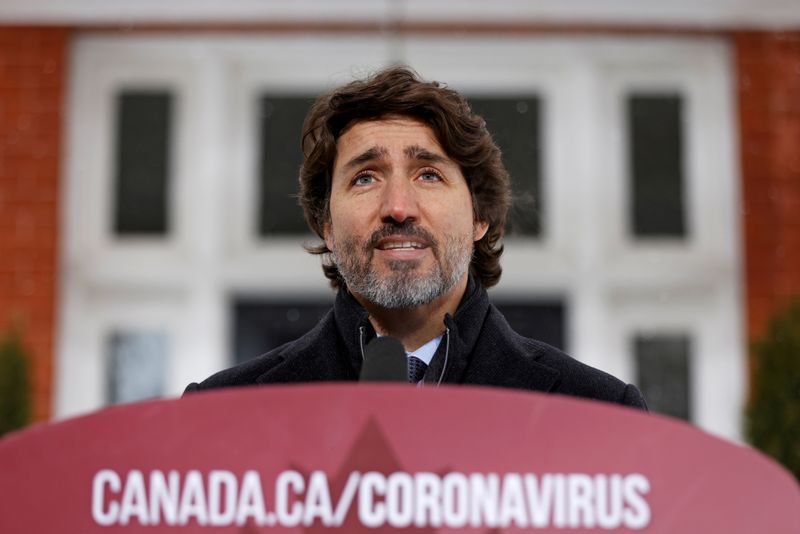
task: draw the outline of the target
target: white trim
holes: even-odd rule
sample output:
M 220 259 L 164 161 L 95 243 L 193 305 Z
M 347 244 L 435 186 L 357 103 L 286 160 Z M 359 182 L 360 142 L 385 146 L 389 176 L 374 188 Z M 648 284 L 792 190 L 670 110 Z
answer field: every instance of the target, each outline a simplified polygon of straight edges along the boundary
M 55 417 L 65 417 L 98 408 L 104 404 L 106 340 L 114 328 L 165 332 L 171 357 L 167 394 L 177 396 L 188 383 L 229 365 L 228 320 L 230 295 L 268 291 L 328 299 L 330 293 L 317 259 L 303 250 L 299 239 L 273 239 L 267 243 L 256 241 L 252 226 L 256 148 L 251 122 L 258 88 L 281 86 L 315 94 L 387 62 L 389 46 L 381 39 L 343 36 L 325 40 L 302 37 L 266 38 L 219 38 L 83 35 L 73 43 L 66 138 L 63 224 L 62 294 L 56 372 Z M 114 97 L 120 88 L 166 88 L 174 94 L 169 218 L 173 223 L 167 237 L 122 239 L 113 236 L 111 220 L 114 145 Z
M 370 22 L 386 19 L 392 0 L 340 0 L 333 2 L 325 0 L 174 0 L 121 0 L 110 2 L 106 0 L 73 0 L 67 3 L 56 0 L 37 0 L 33 2 L 22 0 L 6 0 L 0 6 L 0 20 L 22 23 L 26 22 L 79 24 L 113 24 L 160 23 L 246 23 L 295 20 Z
M 526 0 L 504 0 L 489 2 L 481 0 L 447 0 L 436 2 L 424 0 L 404 0 L 403 5 L 407 20 L 420 21 L 466 20 L 470 21 L 557 24 L 574 24 L 670 26 L 683 26 L 691 28 L 738 27 L 746 26 L 781 27 L 800 24 L 800 17 L 796 3 L 791 0 L 674 0 L 667 2 L 659 0 L 538 0 L 534 2 Z
M 201 23 L 221 24 L 287 22 L 312 22 L 367 23 L 382 25 L 395 23 L 460 22 L 571 25 L 592 24 L 596 25 L 665 26 L 710 29 L 754 27 L 768 29 L 800 27 L 800 13 L 794 0 L 673 0 L 669 2 L 653 0 L 497 0 L 490 2 L 483 0 L 339 0 L 173 0 L 126 0 L 110 2 L 106 0 L 73 0 L 69 2 L 58 0 L 7 0 L 0 5 L 0 20 L 6 23 L 87 25 L 98 24 L 122 25 L 156 23 L 184 24 Z
M 620 356 L 630 352 L 632 339 L 638 334 L 686 334 L 690 339 L 691 412 L 694 424 L 712 433 L 737 441 L 741 439 L 742 411 L 745 403 L 746 381 L 745 355 L 739 333 L 725 331 L 738 321 L 740 314 L 736 312 L 736 296 L 712 289 L 701 291 L 633 293 L 615 292 L 610 301 L 613 316 L 607 338 L 607 349 L 613 357 L 606 362 L 606 370 L 624 379 L 634 380 L 634 360 Z
M 226 159 L 233 164 L 226 175 L 228 205 L 236 209 L 225 217 L 225 253 L 229 259 L 225 281 L 241 290 L 263 286 L 264 277 L 280 282 L 280 286 L 288 291 L 308 292 L 310 287 L 317 291 L 326 285 L 318 259 L 303 251 L 300 241 L 313 241 L 317 238 L 309 232 L 308 237 L 259 239 L 254 223 L 257 219 L 258 199 L 257 180 L 259 149 L 258 95 L 267 90 L 315 95 L 374 71 L 386 64 L 390 55 L 390 45 L 385 40 L 368 37 L 343 36 L 325 39 L 301 37 L 249 40 L 231 40 L 221 42 L 228 91 L 225 97 L 225 106 L 230 112 L 226 126 L 229 133 L 221 146 Z M 267 54 L 266 50 L 281 50 L 278 54 Z M 307 282 L 316 279 L 319 285 Z
M 56 416 L 63 417 L 102 406 L 104 348 L 101 342 L 112 328 L 152 330 L 157 325 L 167 334 L 170 351 L 169 394 L 178 394 L 187 382 L 200 379 L 230 364 L 228 338 L 231 296 L 255 294 L 327 299 L 331 295 L 316 258 L 302 251 L 300 239 L 256 240 L 253 227 L 257 149 L 254 118 L 259 91 L 268 87 L 317 92 L 398 58 L 410 63 L 426 78 L 444 81 L 465 93 L 531 92 L 543 96 L 542 131 L 544 162 L 545 235 L 542 240 L 508 239 L 502 281 L 492 293 L 509 299 L 563 297 L 567 308 L 568 346 L 578 359 L 633 381 L 630 349 L 624 343 L 635 331 L 681 331 L 693 335 L 696 423 L 727 438 L 738 438 L 746 366 L 739 264 L 738 178 L 730 49 L 721 38 L 547 37 L 528 38 L 340 35 L 322 39 L 305 36 L 80 35 L 73 46 L 65 173 L 63 291 L 56 379 Z M 177 118 L 175 234 L 161 242 L 120 242 L 107 232 L 111 157 L 110 96 L 120 84 L 166 84 L 180 96 Z M 629 89 L 679 88 L 687 102 L 687 170 L 693 238 L 683 245 L 631 243 L 625 234 L 621 213 L 625 212 L 621 98 Z
M 426 78 L 443 80 L 466 94 L 487 90 L 518 91 L 525 88 L 542 94 L 547 117 L 543 124 L 546 227 L 554 231 L 541 240 L 507 239 L 503 278 L 493 294 L 505 298 L 544 297 L 561 294 L 567 300 L 570 353 L 582 361 L 633 382 L 632 353 L 624 341 L 639 329 L 684 331 L 692 337 L 696 424 L 731 439 L 739 439 L 739 414 L 743 403 L 745 366 L 739 281 L 739 226 L 735 211 L 738 199 L 729 47 L 716 38 L 596 37 L 577 38 L 419 38 L 406 40 L 405 57 Z M 626 234 L 626 177 L 624 96 L 633 90 L 678 91 L 685 100 L 686 213 L 691 227 L 688 240 L 638 242 Z

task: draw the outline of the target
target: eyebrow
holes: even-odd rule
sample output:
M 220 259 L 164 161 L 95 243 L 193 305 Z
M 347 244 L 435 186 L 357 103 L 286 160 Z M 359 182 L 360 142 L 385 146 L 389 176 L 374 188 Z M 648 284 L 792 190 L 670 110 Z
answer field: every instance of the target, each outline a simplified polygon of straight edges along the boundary
M 448 159 L 442 155 L 429 151 L 429 150 L 418 145 L 413 145 L 405 148 L 405 155 L 410 159 L 435 163 L 440 163 L 448 161 Z
M 348 169 L 359 166 L 370 161 L 372 161 L 388 155 L 388 148 L 375 146 L 352 158 L 344 165 L 344 169 Z
M 389 151 L 386 147 L 378 146 L 374 146 L 349 160 L 343 167 L 346 171 L 352 168 L 379 159 L 388 155 Z M 449 161 L 445 156 L 438 154 L 418 145 L 412 145 L 404 148 L 404 154 L 410 159 L 435 163 L 439 163 Z

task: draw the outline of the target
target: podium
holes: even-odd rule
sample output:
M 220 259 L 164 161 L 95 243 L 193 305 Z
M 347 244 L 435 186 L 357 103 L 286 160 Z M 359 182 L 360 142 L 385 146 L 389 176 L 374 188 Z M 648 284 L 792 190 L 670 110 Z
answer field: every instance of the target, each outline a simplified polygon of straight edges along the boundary
M 386 532 L 409 528 L 422 532 L 530 532 L 800 533 L 800 487 L 790 474 L 754 450 L 719 440 L 679 421 L 618 406 L 560 396 L 471 387 L 417 388 L 405 385 L 327 384 L 249 388 L 199 393 L 182 398 L 115 407 L 59 423 L 36 426 L 0 439 L 0 533 L 190 532 L 208 529 L 218 532 Z

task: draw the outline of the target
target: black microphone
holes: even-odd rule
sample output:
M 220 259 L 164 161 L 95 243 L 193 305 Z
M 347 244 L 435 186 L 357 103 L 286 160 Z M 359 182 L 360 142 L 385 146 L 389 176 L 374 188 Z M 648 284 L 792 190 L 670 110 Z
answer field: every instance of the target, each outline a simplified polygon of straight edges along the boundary
M 398 339 L 388 336 L 376 337 L 366 346 L 359 381 L 385 381 L 408 382 L 407 360 L 404 347 Z

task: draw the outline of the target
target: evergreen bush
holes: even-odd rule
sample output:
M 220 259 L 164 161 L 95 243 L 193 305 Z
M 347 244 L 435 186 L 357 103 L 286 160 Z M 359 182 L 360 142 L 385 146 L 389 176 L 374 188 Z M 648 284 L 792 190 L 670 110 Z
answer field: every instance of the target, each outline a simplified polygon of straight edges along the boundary
M 800 299 L 780 313 L 773 316 L 764 335 L 753 344 L 751 353 L 753 358 L 753 378 L 746 420 L 746 434 L 750 443 L 782 464 L 800 481 Z
M 0 436 L 6 433 L 26 426 L 31 421 L 31 397 L 29 371 L 29 362 L 19 334 L 15 329 L 0 338 Z

